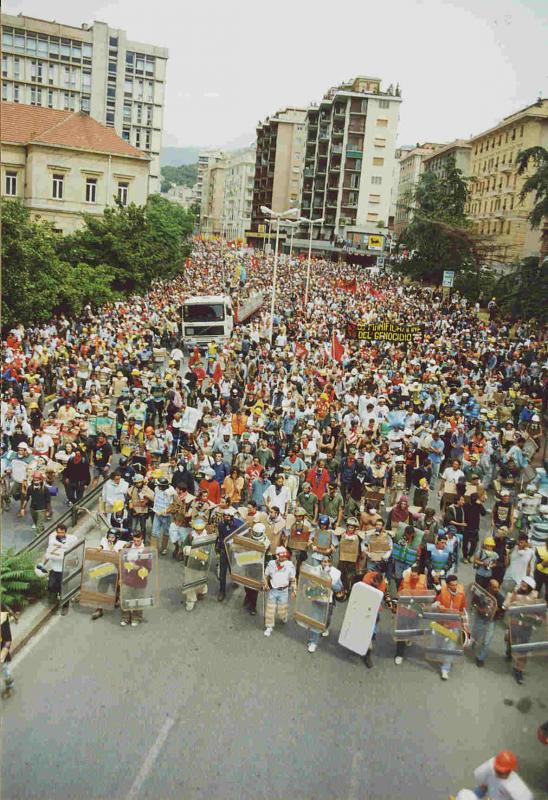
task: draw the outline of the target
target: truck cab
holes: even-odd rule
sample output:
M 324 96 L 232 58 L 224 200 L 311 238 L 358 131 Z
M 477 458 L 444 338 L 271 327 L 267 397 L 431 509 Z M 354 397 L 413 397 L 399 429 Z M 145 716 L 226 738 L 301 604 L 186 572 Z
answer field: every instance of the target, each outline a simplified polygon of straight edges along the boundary
M 231 336 L 234 324 L 232 300 L 228 295 L 213 295 L 209 296 L 190 296 L 183 302 L 182 311 L 182 328 L 183 340 L 188 349 L 197 346 L 202 348 L 213 341 L 221 341 Z

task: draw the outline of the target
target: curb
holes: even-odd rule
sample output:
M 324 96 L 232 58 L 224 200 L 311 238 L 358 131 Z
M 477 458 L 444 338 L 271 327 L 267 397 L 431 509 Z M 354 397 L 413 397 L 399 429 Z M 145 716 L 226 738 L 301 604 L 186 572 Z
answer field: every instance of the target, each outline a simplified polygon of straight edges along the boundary
M 14 639 L 13 646 L 10 652 L 12 656 L 18 653 L 41 628 L 54 614 L 57 609 L 57 604 L 44 610 L 32 627 L 25 633 L 21 639 Z

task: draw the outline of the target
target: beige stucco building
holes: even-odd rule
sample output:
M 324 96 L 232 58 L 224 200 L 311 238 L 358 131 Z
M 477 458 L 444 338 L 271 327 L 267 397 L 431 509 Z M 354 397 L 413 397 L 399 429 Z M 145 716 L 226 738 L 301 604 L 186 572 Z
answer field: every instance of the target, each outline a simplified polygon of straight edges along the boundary
M 467 211 L 474 224 L 475 231 L 491 240 L 494 249 L 493 258 L 503 263 L 512 263 L 525 257 L 540 254 L 541 230 L 532 231 L 526 219 L 534 204 L 534 197 L 530 193 L 522 203 L 518 196 L 528 175 L 517 175 L 516 159 L 520 152 L 534 146 L 541 146 L 548 149 L 548 99 L 540 99 L 536 103 L 504 118 L 498 125 L 471 138 L 470 174 L 471 178 L 470 195 Z M 535 168 L 531 162 L 529 169 L 529 175 Z
M 395 232 L 398 237 L 410 222 L 412 218 L 414 204 L 413 197 L 420 176 L 424 169 L 424 159 L 445 145 L 427 142 L 413 148 L 401 156 L 397 197 L 394 221 Z
M 2 101 L 25 104 L 57 110 L 74 111 L 89 114 L 100 123 L 112 128 L 126 141 L 149 154 L 151 161 L 149 192 L 160 192 L 160 159 L 168 52 L 165 48 L 128 40 L 125 30 L 109 27 L 106 23 L 98 21 L 78 27 L 22 15 L 2 14 Z
M 1 121 L 1 179 L 2 197 L 8 199 L 20 199 L 34 217 L 51 221 L 56 229 L 64 233 L 72 232 L 82 225 L 81 213 L 102 214 L 106 206 L 114 204 L 116 200 L 125 205 L 129 203 L 144 204 L 147 200 L 150 157 L 117 136 L 113 129 L 105 127 L 85 114 L 3 102 Z
M 470 162 L 472 147 L 466 140 L 458 139 L 440 148 L 429 155 L 425 155 L 422 160 L 423 164 L 423 168 L 425 172 L 431 172 L 440 178 L 444 175 L 450 162 L 454 161 L 456 168 L 460 170 L 464 177 L 468 177 L 470 173 Z
M 223 205 L 223 222 L 225 234 L 231 240 L 243 238 L 245 230 L 250 229 L 256 157 L 256 148 L 254 146 L 228 154 L 225 182 Z
M 258 226 L 264 224 L 264 215 L 260 209 L 263 205 L 278 213 L 299 206 L 301 183 L 303 171 L 306 140 L 306 108 L 289 107 L 279 111 L 272 117 L 259 124 L 257 128 L 257 144 L 252 206 L 251 226 L 254 231 L 258 230 Z

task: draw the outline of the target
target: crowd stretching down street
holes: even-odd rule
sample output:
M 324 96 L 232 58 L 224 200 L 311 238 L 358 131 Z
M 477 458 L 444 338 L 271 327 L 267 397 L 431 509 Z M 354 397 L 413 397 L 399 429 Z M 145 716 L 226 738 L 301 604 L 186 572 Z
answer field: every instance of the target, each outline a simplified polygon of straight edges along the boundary
M 446 637 L 454 642 L 457 628 L 471 657 L 465 680 L 473 680 L 472 668 L 488 666 L 495 627 L 507 627 L 508 680 L 527 681 L 528 654 L 512 658 L 511 609 L 546 602 L 548 578 L 548 489 L 542 421 L 546 411 L 548 366 L 545 331 L 532 321 L 504 319 L 493 298 L 485 315 L 459 295 L 403 283 L 402 277 L 314 259 L 308 300 L 305 306 L 306 262 L 281 255 L 277 265 L 276 302 L 270 341 L 274 256 L 225 242 L 198 238 L 182 275 L 167 284 L 152 285 L 148 294 L 101 308 L 88 307 L 79 320 L 58 316 L 39 328 L 13 327 L 3 339 L 2 396 L 2 510 L 5 530 L 19 517 L 27 521 L 27 543 L 45 530 L 55 495 L 76 506 L 90 488 L 101 484 L 101 509 L 108 526 L 101 546 L 109 550 L 155 548 L 160 559 L 187 559 L 191 543 L 216 535 L 219 614 L 230 590 L 230 561 L 225 544 L 239 527 L 264 550 L 264 637 L 279 636 L 278 622 L 287 622 L 303 569 L 330 581 L 326 630 L 310 628 L 306 647 L 311 654 L 320 648 L 333 613 L 344 616 L 353 587 L 361 582 L 383 594 L 371 641 L 363 657 L 365 668 L 379 667 L 374 648 L 377 628 L 401 627 L 406 619 L 401 597 L 428 595 L 433 611 L 449 612 Z M 265 301 L 256 316 L 235 328 L 229 340 L 210 343 L 204 350 L 185 346 L 181 333 L 181 307 L 188 296 L 230 294 L 236 300 L 263 292 Z M 517 774 L 514 754 L 502 753 L 477 770 L 478 796 L 525 798 L 532 796 Z M 417 326 L 411 341 L 353 339 L 347 326 L 351 322 Z M 59 592 L 59 574 L 52 551 L 73 541 L 61 525 L 51 536 L 45 561 L 52 597 Z M 447 648 L 430 675 L 447 681 L 458 657 Z M 183 593 L 184 608 L 197 614 L 208 584 Z M 252 616 L 263 610 L 259 591 L 246 586 L 244 608 Z M 392 658 L 402 666 L 412 635 L 396 637 Z M 142 611 L 123 611 L 120 625 L 139 626 Z M 536 638 L 535 626 L 526 622 L 520 627 L 522 645 Z M 514 793 L 496 794 L 501 784 Z M 4 678 L 11 682 L 4 655 Z

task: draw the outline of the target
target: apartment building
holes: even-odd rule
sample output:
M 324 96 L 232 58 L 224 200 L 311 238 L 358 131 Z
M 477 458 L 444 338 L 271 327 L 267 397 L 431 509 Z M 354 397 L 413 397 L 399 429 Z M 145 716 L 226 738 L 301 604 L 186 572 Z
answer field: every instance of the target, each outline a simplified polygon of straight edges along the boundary
M 539 98 L 537 102 L 505 118 L 496 126 L 471 138 L 470 165 L 471 186 L 467 211 L 474 224 L 475 231 L 491 238 L 496 248 L 496 258 L 502 263 L 510 263 L 540 253 L 542 230 L 532 231 L 526 219 L 534 204 L 534 197 L 530 193 L 523 202 L 518 196 L 528 175 L 517 175 L 516 160 L 520 152 L 534 146 L 540 146 L 548 149 L 548 99 Z M 530 173 L 535 166 L 530 164 Z
M 394 223 L 395 232 L 398 237 L 411 220 L 414 206 L 413 196 L 420 176 L 424 169 L 424 158 L 443 147 L 443 144 L 426 142 L 415 147 L 401 157 L 400 164 L 400 171 Z
M 390 209 L 389 211 L 388 226 L 390 230 L 394 229 L 397 204 L 397 199 L 400 176 L 401 160 L 414 148 L 409 145 L 404 145 L 396 148 L 391 183 Z
M 168 51 L 164 48 L 129 40 L 124 30 L 109 27 L 106 23 L 95 21 L 92 25 L 83 24 L 80 28 L 26 16 L 2 14 L 2 101 L 88 114 L 100 123 L 112 128 L 127 142 L 150 155 L 149 193 L 160 191 L 160 158 Z
M 457 139 L 435 151 L 431 154 L 423 157 L 423 168 L 425 172 L 431 172 L 440 178 L 444 176 L 450 163 L 454 163 L 457 169 L 461 171 L 464 177 L 468 177 L 470 173 L 470 161 L 472 146 L 465 140 Z
M 196 204 L 200 207 L 200 231 L 206 233 L 208 226 L 208 220 L 207 199 L 209 191 L 209 166 L 214 164 L 216 160 L 223 157 L 222 151 L 213 149 L 201 151 L 198 156 L 197 181 L 194 188 Z
M 359 229 L 366 235 L 387 227 L 390 211 L 391 181 L 394 168 L 397 132 L 401 99 L 399 88 L 381 91 L 381 79 L 359 76 L 352 80 L 330 89 L 317 107 L 309 108 L 307 114 L 307 136 L 301 207 L 304 216 L 325 219 L 317 238 L 327 240 L 336 235 L 345 236 L 348 228 Z
M 6 102 L 2 104 L 1 147 L 1 194 L 4 199 L 19 199 L 30 211 L 32 217 L 50 221 L 59 232 L 70 233 L 83 224 L 82 213 L 100 214 L 117 200 L 123 205 L 133 202 L 139 205 L 146 204 L 150 163 L 150 157 L 119 137 L 112 128 L 102 125 L 86 114 Z
M 243 150 L 227 154 L 227 166 L 225 172 L 225 178 L 223 208 L 223 225 L 225 234 L 228 239 L 242 239 L 246 230 L 250 228 L 252 208 L 256 155 L 256 147 L 252 146 Z
M 260 210 L 260 206 L 265 206 L 277 212 L 284 211 L 292 207 L 298 207 L 303 170 L 306 139 L 306 108 L 288 107 L 277 112 L 274 117 L 268 118 L 257 126 L 256 158 L 252 204 L 251 227 L 255 232 L 264 221 L 264 215 Z

